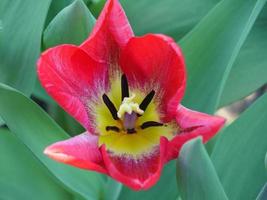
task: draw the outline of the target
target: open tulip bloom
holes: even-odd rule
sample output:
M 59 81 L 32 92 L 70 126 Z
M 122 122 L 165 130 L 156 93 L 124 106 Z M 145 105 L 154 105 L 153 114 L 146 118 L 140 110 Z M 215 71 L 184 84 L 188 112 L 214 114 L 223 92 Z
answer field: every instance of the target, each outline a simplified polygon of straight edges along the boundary
M 173 159 L 177 158 L 182 145 L 189 140 L 201 135 L 204 143 L 218 132 L 224 123 L 224 119 L 216 116 L 212 116 L 187 109 L 179 103 L 184 95 L 186 80 L 186 76 L 184 60 L 180 49 L 172 39 L 164 35 L 156 34 L 150 34 L 140 37 L 135 37 L 122 8 L 117 0 L 108 0 L 89 38 L 79 46 L 69 45 L 62 45 L 49 49 L 42 54 L 38 62 L 38 75 L 42 85 L 51 96 L 71 115 L 85 127 L 87 131 L 82 134 L 64 141 L 60 141 L 46 148 L 44 153 L 53 159 L 73 166 L 106 174 L 128 186 L 133 189 L 147 189 L 156 183 L 159 178 L 164 164 Z

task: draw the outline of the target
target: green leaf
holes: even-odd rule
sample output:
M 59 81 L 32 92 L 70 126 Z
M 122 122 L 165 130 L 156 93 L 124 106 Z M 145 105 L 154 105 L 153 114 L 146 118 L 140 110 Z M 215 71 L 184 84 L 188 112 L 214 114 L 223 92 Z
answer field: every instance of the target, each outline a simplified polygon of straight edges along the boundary
M 197 138 L 186 143 L 181 150 L 179 157 L 177 161 L 177 174 L 178 188 L 180 192 L 181 196 L 183 200 L 226 200 L 228 199 L 224 191 L 217 175 L 214 167 L 202 143 L 202 138 Z
M 51 0 L 47 0 L 37 1 L 35 0 L 21 1 L 0 0 L 0 18 L 2 21 L 2 39 L 0 43 L 0 53 L 1 57 L 0 62 L 0 82 L 5 83 L 22 91 L 28 95 L 32 92 L 36 78 L 35 65 L 40 52 L 40 44 L 42 33 L 44 23 L 48 9 Z
M 46 29 L 44 33 L 44 40 L 43 38 L 44 47 L 47 48 L 55 46 L 63 43 L 67 43 L 79 45 L 81 43 L 87 38 L 93 27 L 95 20 L 93 16 L 88 9 L 82 0 L 76 0 L 70 5 L 65 8 L 55 16 L 55 17 L 51 22 Z
M 233 66 L 230 73 L 225 85 L 222 96 L 220 100 L 220 107 L 229 104 L 246 96 L 260 87 L 266 83 L 267 83 L 267 69 L 266 71 L 267 63 L 266 51 L 267 47 L 267 28 L 266 30 L 267 22 L 267 4 L 266 4 L 257 20 L 252 29 Z
M 45 23 L 45 27 L 47 27 L 47 26 L 52 20 L 61 10 L 69 5 L 74 1 L 72 0 L 52 0 L 48 11 L 47 16 Z
M 266 152 L 265 161 L 265 166 L 267 170 L 267 154 Z
M 19 199 L 32 199 L 45 200 L 50 199 L 65 200 L 69 200 L 73 199 L 71 194 L 69 193 L 53 180 L 48 171 L 34 156 L 27 148 L 24 144 L 19 141 L 11 132 L 6 129 L 1 128 L 0 131 L 0 163 L 1 161 L 0 170 L 1 173 L 0 178 L 0 199 L 18 200 Z
M 179 39 L 192 29 L 198 22 L 219 0 L 204 0 L 200 1 L 192 0 L 169 0 L 161 1 L 147 0 L 145 1 L 141 0 L 131 1 L 125 0 L 120 1 L 133 28 L 135 33 L 138 35 L 143 35 L 149 33 L 163 33 L 171 36 L 176 39 Z M 99 0 L 101 1 L 96 1 L 91 4 L 90 8 L 95 15 L 98 16 L 102 9 L 105 2 L 104 0 Z
M 67 134 L 49 118 L 49 116 L 36 104 L 19 92 L 5 85 L 0 84 L 0 114 L 12 132 L 20 139 L 51 172 L 59 181 L 72 191 L 82 196 L 87 199 L 96 199 L 100 193 L 100 190 L 103 183 L 102 177 L 96 173 L 75 168 L 54 161 L 46 157 L 43 153 L 45 147 L 57 141 L 63 140 L 68 138 Z
M 256 199 L 257 200 L 266 200 L 267 198 L 267 182 L 264 186 Z
M 266 171 L 264 167 L 264 160 L 267 149 L 266 140 L 267 142 L 267 122 L 266 124 L 267 116 L 267 112 L 265 112 L 267 103 L 267 93 L 258 100 L 233 123 L 223 131 L 219 137 L 215 146 L 211 157 L 213 161 L 221 181 L 230 200 L 231 199 L 239 199 L 246 200 L 255 199 L 258 192 L 266 181 Z
M 149 33 L 163 33 L 171 36 L 176 39 L 179 39 L 192 29 L 192 27 L 196 25 L 202 17 L 206 15 L 207 13 L 219 0 L 204 0 L 200 1 L 192 0 L 163 0 L 165 1 L 145 0 L 147 1 L 141 0 L 132 1 L 126 0 L 121 0 L 122 6 L 123 6 L 136 35 L 143 35 Z
M 115 180 L 111 178 L 108 178 L 107 182 L 106 183 L 105 188 L 103 190 L 104 198 L 102 199 L 107 200 L 117 200 L 119 196 L 123 185 Z
M 186 94 L 183 102 L 187 106 L 196 110 L 204 111 L 212 114 L 218 106 L 224 84 L 235 59 L 255 20 L 263 6 L 266 0 L 223 0 L 183 39 L 180 43 L 184 53 L 188 72 L 188 77 Z

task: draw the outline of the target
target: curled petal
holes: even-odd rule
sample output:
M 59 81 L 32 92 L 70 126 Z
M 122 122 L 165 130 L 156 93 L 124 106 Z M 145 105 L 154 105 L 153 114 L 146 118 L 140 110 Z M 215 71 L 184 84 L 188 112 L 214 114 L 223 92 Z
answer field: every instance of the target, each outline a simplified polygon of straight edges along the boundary
M 139 157 L 133 157 L 130 155 L 124 154 L 126 155 L 117 155 L 113 153 L 106 150 L 105 146 L 102 146 L 101 151 L 102 151 L 103 159 L 110 176 L 126 185 L 131 188 L 137 190 L 143 189 L 147 189 L 153 185 L 157 182 L 160 176 L 163 165 L 164 165 L 165 155 L 167 148 L 167 142 L 168 142 L 166 138 L 162 137 L 161 140 L 160 145 L 154 148 L 149 152 L 144 152 L 144 154 Z
M 169 120 L 175 116 L 175 111 L 185 91 L 186 75 L 185 65 L 181 51 L 177 45 L 171 38 L 161 35 L 149 34 L 142 37 L 135 37 L 130 39 L 127 45 L 121 54 L 120 63 L 122 70 L 126 75 L 129 80 L 130 86 L 136 88 L 144 88 L 148 92 L 152 90 L 156 90 L 156 95 L 161 111 L 164 115 L 165 120 Z
M 102 173 L 106 173 L 106 170 L 104 166 L 102 156 L 100 151 L 98 147 L 98 137 L 87 132 L 82 134 L 66 140 L 55 143 L 45 149 L 44 153 L 51 158 L 57 161 L 77 167 L 84 169 L 94 170 Z
M 100 15 L 97 21 L 93 31 L 89 37 L 81 46 L 87 53 L 95 59 L 107 63 L 115 63 L 118 58 L 120 50 L 125 46 L 129 39 L 133 36 L 133 32 L 124 11 L 121 6 L 118 0 L 108 0 Z
M 176 121 L 180 128 L 180 132 L 169 142 L 168 149 L 168 153 L 167 160 L 169 160 L 173 159 L 177 157 L 181 148 L 183 144 L 189 140 L 202 135 L 203 141 L 205 143 L 210 139 L 221 129 L 225 122 L 225 119 L 221 117 L 217 116 L 213 116 L 188 109 L 181 105 L 179 105 L 177 111 L 176 117 Z
M 104 90 L 107 86 L 107 70 L 105 66 L 96 62 L 87 55 L 84 51 L 77 47 L 72 45 L 62 45 L 50 49 L 43 53 L 39 59 L 37 72 L 42 85 L 45 89 L 63 108 L 86 128 L 91 131 L 93 131 L 91 125 L 92 116 L 89 114 L 93 111 L 88 102 L 92 102 L 100 96 L 100 92 Z

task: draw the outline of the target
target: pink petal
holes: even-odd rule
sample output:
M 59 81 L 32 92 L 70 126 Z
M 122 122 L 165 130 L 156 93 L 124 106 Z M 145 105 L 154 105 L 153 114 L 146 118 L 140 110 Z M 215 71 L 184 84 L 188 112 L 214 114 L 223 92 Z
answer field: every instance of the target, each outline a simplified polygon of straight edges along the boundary
M 178 158 L 177 157 L 182 146 L 185 143 L 189 140 L 195 138 L 202 135 L 203 141 L 205 143 L 210 139 L 221 129 L 225 122 L 225 119 L 221 117 L 217 116 L 213 116 L 203 113 L 195 111 L 188 109 L 181 105 L 179 105 L 177 111 L 176 117 L 176 121 L 178 125 L 180 128 L 180 133 L 179 133 L 169 142 L 168 149 L 168 153 L 167 160 L 172 160 L 170 159 Z
M 66 140 L 55 143 L 45 149 L 44 153 L 51 158 L 59 162 L 60 162 L 77 167 L 84 169 L 94 170 L 102 173 L 106 173 L 106 170 L 104 166 L 102 156 L 100 151 L 98 147 L 98 137 L 87 132 L 82 134 Z
M 107 63 L 116 63 L 119 55 L 120 50 L 125 46 L 129 39 L 133 36 L 133 32 L 123 9 L 118 1 L 119 0 L 107 0 L 106 4 L 101 13 L 97 21 L 93 31 L 89 38 L 81 45 L 82 50 L 83 49 L 91 56 L 95 59 Z
M 158 180 L 160 176 L 162 168 L 164 164 L 167 145 L 167 138 L 161 138 L 160 146 L 156 147 L 150 152 L 146 152 L 140 157 L 136 158 L 129 155 L 117 155 L 111 152 L 107 151 L 103 145 L 101 149 L 104 161 L 107 169 L 110 176 L 126 185 L 131 188 L 135 190 L 147 189 L 154 185 Z
M 102 98 L 100 92 L 107 88 L 107 70 L 105 66 L 96 62 L 92 59 L 82 50 L 78 47 L 71 45 L 62 45 L 50 49 L 43 53 L 39 59 L 37 72 L 42 85 L 49 94 L 71 115 L 90 131 L 94 131 L 90 124 L 93 117 L 89 114 L 94 111 L 94 106 L 88 103 L 93 103 L 94 99 Z
M 162 35 L 149 34 L 142 37 L 137 37 L 131 38 L 124 50 L 122 52 L 120 62 L 122 70 L 127 76 L 132 87 L 143 88 L 147 89 L 147 92 L 155 90 L 161 110 L 165 115 L 165 120 L 169 120 L 175 116 L 176 109 L 184 94 L 186 81 L 186 71 L 183 56 L 180 49 L 172 39 L 166 36 Z

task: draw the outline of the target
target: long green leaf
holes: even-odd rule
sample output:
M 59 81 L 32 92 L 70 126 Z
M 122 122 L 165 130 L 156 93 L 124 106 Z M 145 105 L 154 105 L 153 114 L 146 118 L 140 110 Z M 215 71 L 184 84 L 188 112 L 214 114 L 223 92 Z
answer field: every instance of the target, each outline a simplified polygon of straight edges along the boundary
M 2 39 L 0 43 L 0 53 L 1 57 L 0 62 L 0 82 L 5 83 L 22 91 L 28 95 L 32 92 L 36 78 L 35 67 L 38 56 L 40 52 L 41 38 L 43 27 L 48 9 L 51 0 L 40 0 L 42 1 L 30 0 L 26 1 L 20 0 L 15 1 L 5 0 L 0 0 L 0 18 L 2 21 Z
M 46 157 L 43 153 L 45 147 L 57 141 L 67 139 L 68 137 L 66 133 L 50 119 L 48 115 L 38 106 L 33 102 L 22 94 L 6 85 L 0 84 L 0 114 L 12 132 L 20 139 L 51 172 L 56 178 L 71 190 L 84 197 L 87 199 L 97 199 L 102 185 L 103 181 L 100 175 L 96 173 L 78 169 L 56 162 Z
M 188 77 L 186 94 L 183 102 L 187 106 L 194 109 L 211 113 L 215 111 L 218 106 L 224 84 L 235 59 L 255 20 L 262 8 L 266 0 L 223 0 L 189 33 L 180 43 L 184 52 L 188 71 Z
M 211 157 L 227 194 L 231 200 L 246 200 L 255 199 L 258 192 L 266 181 L 266 171 L 264 167 L 264 160 L 267 149 L 266 140 L 267 142 L 267 122 L 266 124 L 267 116 L 266 108 L 267 102 L 267 93 L 259 99 L 259 100 L 240 116 L 235 122 L 225 129 L 218 139 Z
M 180 39 L 194 27 L 199 21 L 203 17 L 207 14 L 207 12 L 220 0 L 204 0 L 200 1 L 194 0 L 166 0 L 162 1 L 158 0 L 137 0 L 133 1 L 125 0 L 120 0 L 125 10 L 131 24 L 134 30 L 137 35 L 141 35 L 146 34 L 150 32 L 157 33 L 163 33 L 171 36 L 176 39 Z
M 72 195 L 62 188 L 62 186 L 56 183 L 49 174 L 48 170 L 41 164 L 27 148 L 27 147 L 18 140 L 11 132 L 6 129 L 1 128 L 0 131 L 0 195 L 0 199 L 16 200 L 21 199 L 32 199 L 45 200 L 49 199 L 66 200 L 72 200 Z
M 228 199 L 225 193 L 217 175 L 214 167 L 206 151 L 204 146 L 203 146 L 201 138 L 197 138 L 186 143 L 181 150 L 180 155 L 177 161 L 177 174 L 178 188 L 180 192 L 181 196 L 183 200 L 226 200 Z
M 230 73 L 225 85 L 222 96 L 220 100 L 220 107 L 226 105 L 242 98 L 248 95 L 266 83 L 267 83 L 267 59 L 266 55 L 267 43 L 267 3 L 265 5 L 253 28 L 252 29 L 233 66 Z
M 78 45 L 84 41 L 88 36 L 91 31 L 94 24 L 95 20 L 93 16 L 88 9 L 82 0 L 76 0 L 71 4 L 58 13 L 45 30 L 43 42 L 44 42 L 44 47 L 47 48 L 55 46 L 59 44 L 66 43 L 74 44 Z

